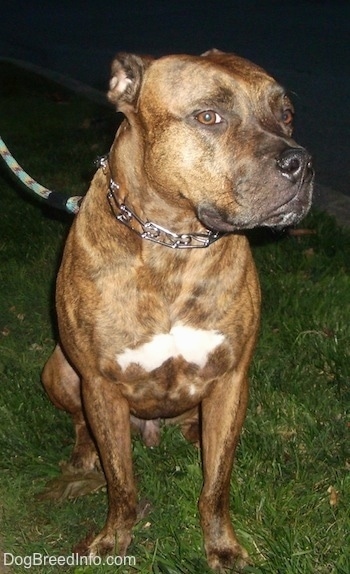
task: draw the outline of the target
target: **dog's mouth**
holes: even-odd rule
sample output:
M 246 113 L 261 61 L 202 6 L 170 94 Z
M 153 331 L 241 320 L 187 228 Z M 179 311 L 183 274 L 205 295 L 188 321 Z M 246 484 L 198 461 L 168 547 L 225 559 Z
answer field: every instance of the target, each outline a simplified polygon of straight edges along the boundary
M 212 231 L 219 232 L 232 232 L 236 230 L 237 226 L 227 221 L 227 217 L 223 211 L 213 206 L 209 205 L 203 205 L 198 208 L 198 218 L 203 224 L 206 228 Z
M 261 226 L 272 227 L 280 229 L 298 224 L 307 214 L 311 205 L 311 191 L 308 197 L 302 197 L 296 196 L 291 200 L 285 204 L 274 210 L 264 219 L 260 223 Z
M 209 229 L 213 231 L 226 233 L 263 226 L 266 227 L 283 228 L 297 224 L 308 213 L 311 203 L 313 186 L 311 181 L 300 186 L 298 190 L 288 197 L 283 199 L 277 204 L 266 206 L 262 209 L 256 208 L 254 212 L 250 207 L 245 210 L 244 206 L 239 205 L 235 214 L 229 214 L 224 210 L 210 204 L 204 204 L 199 206 L 197 214 L 199 220 Z
M 295 194 L 275 206 L 267 213 L 266 213 L 264 218 L 261 218 L 259 225 L 281 229 L 297 224 L 305 217 L 309 210 L 312 202 L 313 180 L 313 175 L 312 178 L 302 183 Z

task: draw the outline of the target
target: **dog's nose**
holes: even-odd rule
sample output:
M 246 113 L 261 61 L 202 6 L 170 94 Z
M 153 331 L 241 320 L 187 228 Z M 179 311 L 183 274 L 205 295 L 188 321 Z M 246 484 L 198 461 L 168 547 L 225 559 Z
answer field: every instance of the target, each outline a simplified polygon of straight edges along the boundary
M 311 155 L 303 148 L 289 148 L 281 153 L 281 155 L 276 159 L 277 167 L 283 176 L 288 178 L 294 184 L 302 178 L 305 179 L 312 176 L 313 172 Z

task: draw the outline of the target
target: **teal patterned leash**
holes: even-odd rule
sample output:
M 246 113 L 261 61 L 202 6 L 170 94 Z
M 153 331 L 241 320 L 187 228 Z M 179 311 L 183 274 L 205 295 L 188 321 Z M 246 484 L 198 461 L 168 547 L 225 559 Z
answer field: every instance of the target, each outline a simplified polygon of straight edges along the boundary
M 0 138 L 0 154 L 3 159 L 9 168 L 25 186 L 43 199 L 47 201 L 51 206 L 74 214 L 78 213 L 82 199 L 82 196 L 72 196 L 68 198 L 62 194 L 48 189 L 38 183 L 27 174 L 17 162 L 8 149 L 1 137 Z

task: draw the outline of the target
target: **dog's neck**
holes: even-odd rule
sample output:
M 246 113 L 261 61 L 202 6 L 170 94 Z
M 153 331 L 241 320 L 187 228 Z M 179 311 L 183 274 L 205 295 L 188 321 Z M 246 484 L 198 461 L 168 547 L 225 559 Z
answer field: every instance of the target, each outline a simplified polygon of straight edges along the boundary
M 129 207 L 118 199 L 119 184 L 113 178 L 107 155 L 98 158 L 97 164 L 109 178 L 107 198 L 113 214 L 116 220 L 127 227 L 141 238 L 173 249 L 195 249 L 208 247 L 226 234 L 217 232 L 206 229 L 202 232 L 176 233 L 160 225 L 151 221 L 142 219 Z

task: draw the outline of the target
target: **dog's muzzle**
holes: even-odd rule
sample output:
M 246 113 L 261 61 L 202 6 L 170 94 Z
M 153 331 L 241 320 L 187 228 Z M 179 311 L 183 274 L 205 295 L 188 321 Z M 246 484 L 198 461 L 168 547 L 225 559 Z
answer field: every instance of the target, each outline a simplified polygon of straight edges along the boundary
M 259 226 L 267 226 L 281 228 L 296 224 L 305 216 L 311 205 L 312 192 L 314 173 L 311 155 L 303 147 L 287 147 L 275 159 L 271 158 L 271 162 L 266 171 L 267 176 L 265 185 L 261 186 L 256 176 L 248 183 L 243 191 L 236 191 L 238 199 L 236 211 L 232 214 L 224 208 L 208 202 L 201 204 L 198 209 L 198 217 L 208 228 L 221 232 L 228 232 L 237 230 L 248 229 Z

